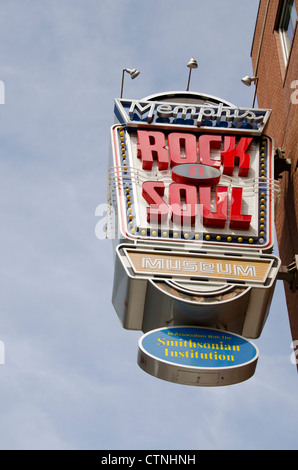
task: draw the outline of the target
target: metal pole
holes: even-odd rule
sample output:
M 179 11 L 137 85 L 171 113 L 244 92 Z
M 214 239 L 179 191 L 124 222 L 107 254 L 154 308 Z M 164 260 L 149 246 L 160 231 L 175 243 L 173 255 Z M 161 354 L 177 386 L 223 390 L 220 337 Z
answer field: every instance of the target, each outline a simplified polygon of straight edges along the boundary
M 190 67 L 189 73 L 188 82 L 186 91 L 189 91 L 190 80 L 191 76 L 191 70 L 192 70 Z
M 122 74 L 122 78 L 121 89 L 120 98 L 122 98 L 123 92 L 124 78 L 125 70 L 124 68 Z
M 255 84 L 255 89 L 253 101 L 252 108 L 254 108 L 256 98 L 257 94 L 257 90 L 258 84 L 259 79 L 256 77 Z

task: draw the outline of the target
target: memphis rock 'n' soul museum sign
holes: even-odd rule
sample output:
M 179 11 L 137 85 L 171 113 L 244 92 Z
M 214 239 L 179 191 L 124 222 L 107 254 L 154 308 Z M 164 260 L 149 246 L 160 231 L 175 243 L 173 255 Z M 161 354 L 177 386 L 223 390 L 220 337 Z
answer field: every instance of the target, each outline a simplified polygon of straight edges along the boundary
M 273 246 L 274 160 L 272 139 L 264 134 L 271 110 L 240 108 L 213 96 L 189 92 L 171 92 L 151 96 L 141 100 L 115 99 L 115 123 L 111 129 L 111 151 L 109 168 L 107 236 L 113 239 L 115 263 L 112 302 L 123 327 L 144 332 L 139 344 L 138 363 L 143 370 L 162 379 L 189 385 L 225 385 L 247 380 L 254 372 L 258 355 L 255 347 L 249 340 L 260 336 L 268 314 L 281 260 L 271 254 Z M 204 341 L 194 341 L 201 335 Z M 210 344 L 208 335 L 214 338 Z

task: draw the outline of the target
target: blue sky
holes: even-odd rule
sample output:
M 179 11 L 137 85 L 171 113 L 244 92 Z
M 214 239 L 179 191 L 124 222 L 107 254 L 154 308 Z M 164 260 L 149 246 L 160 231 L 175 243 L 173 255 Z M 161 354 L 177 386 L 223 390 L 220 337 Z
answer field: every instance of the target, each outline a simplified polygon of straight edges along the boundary
M 36 0 L 2 0 L 0 7 L 0 78 L 5 84 L 5 104 L 0 106 L 0 130 L 1 290 L 0 339 L 5 345 L 5 364 L 0 366 L 0 449 L 297 449 L 296 428 L 298 378 L 295 366 L 291 362 L 291 339 L 282 283 L 278 282 L 270 314 L 261 337 L 254 341 L 261 353 L 254 377 L 242 384 L 220 388 L 202 388 L 181 386 L 155 379 L 142 371 L 136 361 L 138 340 L 143 333 L 123 330 L 111 303 L 113 270 L 111 241 L 96 239 L 96 207 L 106 202 L 106 194 L 110 130 L 113 120 L 113 98 L 119 97 L 122 67 L 141 69 L 141 75 L 133 81 L 126 77 L 124 95 L 128 98 L 141 98 L 161 91 L 185 90 L 188 76 L 187 62 L 194 55 L 200 67 L 192 73 L 191 90 L 218 96 L 239 106 L 252 106 L 253 88 L 244 87 L 239 79 L 251 72 L 250 50 L 259 0 L 186 0 L 182 2 L 175 0 L 101 0 L 50 0 L 46 3 Z

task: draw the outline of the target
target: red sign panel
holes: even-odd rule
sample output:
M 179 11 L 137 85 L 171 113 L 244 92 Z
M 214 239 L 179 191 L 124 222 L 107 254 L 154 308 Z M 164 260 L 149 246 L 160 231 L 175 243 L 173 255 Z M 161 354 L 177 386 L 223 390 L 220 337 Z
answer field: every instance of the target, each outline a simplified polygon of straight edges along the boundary
M 124 125 L 114 125 L 112 129 L 113 167 L 110 171 L 110 178 L 117 196 L 121 238 L 135 240 L 185 243 L 199 245 L 233 246 L 263 250 L 271 248 L 273 239 L 273 156 L 271 139 L 265 136 L 238 132 L 233 135 L 230 130 L 226 135 L 223 131 L 186 130 L 165 128 L 136 127 Z

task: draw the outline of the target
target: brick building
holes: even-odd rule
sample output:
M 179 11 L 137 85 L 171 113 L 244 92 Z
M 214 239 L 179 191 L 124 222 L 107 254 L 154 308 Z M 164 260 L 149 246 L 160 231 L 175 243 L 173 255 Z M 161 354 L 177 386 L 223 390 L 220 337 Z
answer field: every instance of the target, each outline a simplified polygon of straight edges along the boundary
M 251 55 L 258 107 L 272 109 L 272 113 L 265 133 L 274 139 L 274 144 L 280 158 L 276 162 L 276 177 L 280 183 L 281 192 L 276 195 L 275 212 L 275 223 L 280 256 L 283 265 L 288 265 L 293 261 L 294 255 L 298 254 L 298 101 L 298 23 L 297 19 L 298 5 L 298 0 L 260 0 L 252 46 Z M 284 281 L 290 325 L 293 340 L 298 340 L 298 288 L 295 293 L 290 289 L 290 284 Z

